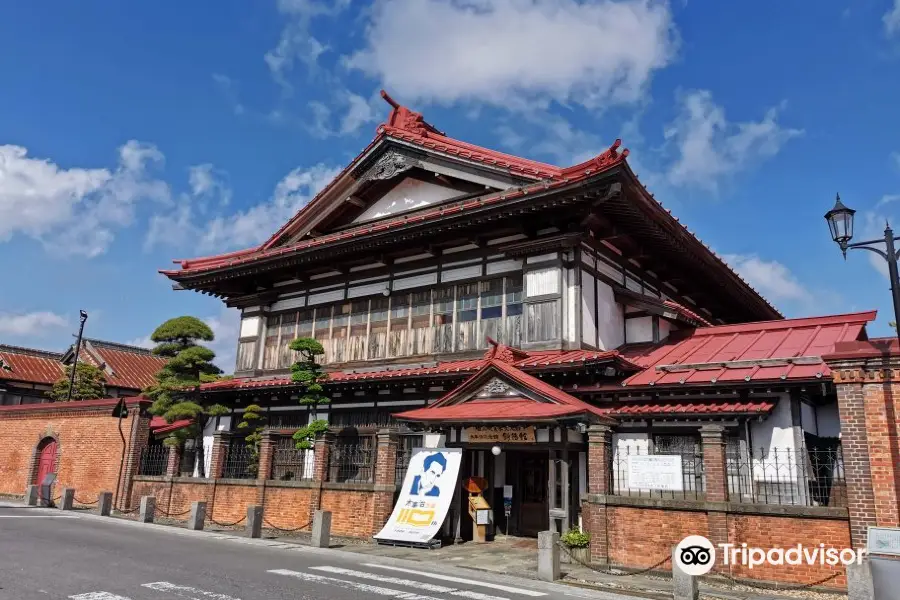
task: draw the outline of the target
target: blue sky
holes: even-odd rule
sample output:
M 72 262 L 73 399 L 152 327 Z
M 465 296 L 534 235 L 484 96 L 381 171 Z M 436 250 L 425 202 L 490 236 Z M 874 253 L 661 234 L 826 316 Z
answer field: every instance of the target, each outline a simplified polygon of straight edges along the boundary
M 220 337 L 215 346 L 227 367 L 232 366 L 236 316 L 213 299 L 177 291 L 157 271 L 176 259 L 250 246 L 267 237 L 370 140 L 389 108 L 376 95 L 382 87 L 453 137 L 561 165 L 577 163 L 622 137 L 634 169 L 661 201 L 789 317 L 879 308 L 874 334 L 886 334 L 891 307 L 885 269 L 858 251 L 843 262 L 821 219 L 838 190 L 848 205 L 858 209 L 857 234 L 879 236 L 886 217 L 900 223 L 900 32 L 900 0 L 736 3 L 695 0 L 375 0 L 300 0 L 130 3 L 119 5 L 89 0 L 46 7 L 6 0 L 0 25 L 0 250 L 5 274 L 0 301 L 0 342 L 58 349 L 70 343 L 81 307 L 89 311 L 88 336 L 142 344 L 158 322 L 190 313 L 209 320 Z

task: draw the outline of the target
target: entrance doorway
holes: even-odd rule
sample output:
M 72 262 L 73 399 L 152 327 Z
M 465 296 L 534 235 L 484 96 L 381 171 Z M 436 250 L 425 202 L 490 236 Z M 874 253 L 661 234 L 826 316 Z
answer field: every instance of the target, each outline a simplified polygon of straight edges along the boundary
M 548 459 L 546 450 L 537 451 L 505 450 L 505 483 L 512 486 L 513 501 L 507 529 L 510 535 L 519 536 L 537 537 L 539 532 L 547 530 L 549 522 L 548 483 Z M 502 512 L 502 503 L 498 503 L 498 508 Z
M 35 479 L 31 482 L 36 485 L 40 485 L 43 481 L 46 475 L 52 473 L 56 472 L 57 441 L 51 438 L 47 438 L 40 443 L 38 451 L 39 452 L 37 468 L 35 474 Z

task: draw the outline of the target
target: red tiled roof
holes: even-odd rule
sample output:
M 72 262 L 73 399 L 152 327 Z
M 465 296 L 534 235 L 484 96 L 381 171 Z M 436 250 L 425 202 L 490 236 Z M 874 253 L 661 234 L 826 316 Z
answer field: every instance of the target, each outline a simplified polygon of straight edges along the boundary
M 705 384 L 721 382 L 799 380 L 827 377 L 831 373 L 820 357 L 833 350 L 836 343 L 858 339 L 863 333 L 865 324 L 873 320 L 876 312 L 868 312 L 820 317 L 771 321 L 701 328 L 692 331 L 685 337 L 673 337 L 663 344 L 622 349 L 623 356 L 646 369 L 626 379 L 623 385 L 630 388 L 637 386 L 666 386 L 688 384 Z
M 7 411 L 11 412 L 20 411 L 55 411 L 67 409 L 101 408 L 104 407 L 114 408 L 123 398 L 108 398 L 104 399 L 85 400 L 68 402 L 51 402 L 35 404 L 12 405 L 0 406 L 0 411 Z M 149 406 L 150 402 L 148 399 L 136 396 L 124 398 L 125 403 L 127 407 L 132 407 L 142 404 Z
M 154 377 L 165 364 L 166 360 L 152 354 L 146 349 L 94 340 L 86 340 L 96 357 L 95 361 L 106 365 L 113 373 L 106 372 L 107 384 L 113 386 L 141 390 L 155 383 Z
M 493 346 L 486 355 L 484 366 L 467 380 L 428 407 L 403 412 L 394 416 L 401 419 L 415 421 L 455 420 L 470 421 L 492 420 L 497 421 L 509 421 L 544 418 L 548 419 L 585 414 L 602 416 L 600 409 L 577 398 L 517 368 L 514 364 L 521 352 L 493 342 Z M 525 391 L 529 391 L 546 400 L 542 402 L 528 398 L 481 400 L 470 400 L 472 393 L 493 377 L 499 376 Z
M 34 349 L 16 347 L 12 346 L 0 345 L 0 358 L 11 370 L 0 369 L 0 380 L 15 381 L 45 384 L 52 384 L 64 374 L 64 370 L 60 360 L 63 355 Z
M 832 361 L 877 358 L 900 355 L 900 343 L 896 336 L 885 338 L 874 338 L 867 340 L 842 342 L 835 344 L 834 350 L 822 358 L 827 361 Z
M 474 373 L 487 364 L 484 358 L 469 360 L 449 361 L 430 366 L 414 367 L 399 369 L 386 369 L 357 372 L 329 372 L 328 383 L 341 383 L 351 381 L 363 381 L 443 375 Z M 617 351 L 596 351 L 584 350 L 562 351 L 532 351 L 524 354 L 514 363 L 517 367 L 530 370 L 559 366 L 579 365 L 612 361 L 625 370 L 636 370 L 640 367 L 621 357 Z M 296 385 L 289 377 L 263 379 L 239 379 L 224 380 L 202 384 L 200 390 L 209 391 L 228 389 L 247 389 L 280 387 Z
M 155 435 L 170 432 L 190 425 L 193 421 L 188 419 L 184 420 L 178 420 L 170 424 L 162 417 L 156 416 L 151 419 L 149 426 L 151 433 Z
M 677 311 L 690 320 L 692 320 L 704 326 L 712 326 L 712 323 L 702 316 L 685 306 L 671 300 L 663 300 L 663 304 L 670 308 Z
M 610 416 L 620 417 L 629 416 L 662 415 L 669 415 L 674 416 L 700 414 L 761 414 L 770 412 L 775 406 L 774 402 L 764 400 L 756 401 L 683 401 L 643 403 L 630 403 L 615 407 L 601 407 L 601 411 Z

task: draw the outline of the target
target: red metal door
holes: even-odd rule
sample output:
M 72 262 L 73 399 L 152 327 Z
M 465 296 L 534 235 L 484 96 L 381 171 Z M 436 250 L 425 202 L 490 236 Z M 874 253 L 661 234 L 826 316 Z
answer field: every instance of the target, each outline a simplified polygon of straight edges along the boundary
M 47 443 L 41 448 L 38 463 L 38 467 L 36 473 L 36 477 L 33 483 L 39 485 L 43 482 L 45 476 L 50 473 L 55 473 L 56 467 L 57 441 L 53 440 Z

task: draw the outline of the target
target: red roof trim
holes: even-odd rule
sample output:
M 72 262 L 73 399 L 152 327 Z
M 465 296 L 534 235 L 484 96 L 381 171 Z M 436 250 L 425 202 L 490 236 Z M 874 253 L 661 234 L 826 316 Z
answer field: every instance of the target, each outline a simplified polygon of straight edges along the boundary
M 613 408 L 601 408 L 611 416 L 619 417 L 653 415 L 677 416 L 703 414 L 762 414 L 770 412 L 775 406 L 775 402 L 767 401 L 726 401 L 718 402 L 704 401 L 686 402 L 678 402 L 632 403 Z
M 828 362 L 846 360 L 893 357 L 900 356 L 900 343 L 896 337 L 888 338 L 873 338 L 868 340 L 843 342 L 835 344 L 834 351 L 824 356 L 823 359 Z
M 810 327 L 843 324 L 863 324 L 873 321 L 876 317 L 877 311 L 870 311 L 823 316 L 774 320 L 716 326 L 697 329 L 694 335 L 721 335 L 727 333 L 742 333 L 748 331 L 768 331 L 801 327 Z
M 0 406 L 0 412 L 31 411 L 44 411 L 63 410 L 70 409 L 75 410 L 87 408 L 98 408 L 107 407 L 114 408 L 122 398 L 111 398 L 109 399 L 101 399 L 66 402 L 53 402 L 37 404 L 31 404 L 7 406 Z M 142 397 L 126 397 L 125 402 L 127 407 L 139 406 L 143 404 L 149 405 L 152 402 Z

